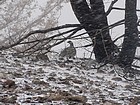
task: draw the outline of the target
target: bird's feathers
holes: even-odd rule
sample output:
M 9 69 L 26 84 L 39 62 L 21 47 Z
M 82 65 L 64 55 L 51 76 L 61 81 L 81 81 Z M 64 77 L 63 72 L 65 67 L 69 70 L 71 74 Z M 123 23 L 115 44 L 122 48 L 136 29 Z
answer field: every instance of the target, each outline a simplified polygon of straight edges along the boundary
M 60 55 L 59 56 L 63 58 L 63 57 L 72 58 L 76 55 L 76 50 L 74 46 L 73 45 L 72 41 L 68 41 L 68 42 L 70 45 L 70 46 L 61 51 Z

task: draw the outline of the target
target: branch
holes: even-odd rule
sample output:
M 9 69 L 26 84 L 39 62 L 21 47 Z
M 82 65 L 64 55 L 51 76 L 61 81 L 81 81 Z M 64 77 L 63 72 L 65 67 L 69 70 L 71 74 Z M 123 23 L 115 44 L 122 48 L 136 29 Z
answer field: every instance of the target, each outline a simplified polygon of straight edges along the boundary
M 138 25 L 139 27 L 140 25 L 140 18 L 137 23 Z
M 121 10 L 125 10 L 125 8 L 124 8 L 112 7 L 112 9 Z M 140 10 L 139 9 L 135 10 L 139 12 Z
M 69 30 L 58 34 L 54 35 L 53 36 L 42 39 L 38 39 L 33 41 L 27 42 L 23 42 L 18 44 L 25 44 L 38 42 L 43 42 L 43 41 L 52 39 L 56 37 L 58 37 L 65 34 L 72 32 L 78 29 L 76 28 Z
M 43 46 L 47 45 L 51 42 L 49 41 L 56 40 L 54 41 L 59 40 L 63 40 L 67 39 L 65 40 L 70 39 L 73 37 L 68 37 L 55 39 L 52 38 L 58 37 L 64 34 L 67 34 L 71 32 L 73 32 L 77 31 L 75 32 L 80 31 L 78 30 L 82 28 L 76 28 L 71 30 L 58 34 L 57 34 L 51 37 L 49 37 L 42 39 L 38 40 L 38 39 L 33 41 L 25 42 L 20 43 L 20 44 L 24 44 L 35 43 L 35 44 L 24 50 L 24 51 L 18 53 L 25 53 L 23 52 L 30 53 L 42 50 L 45 48 Z M 39 46 L 37 48 L 33 48 L 36 47 L 39 43 L 43 43 Z M 30 51 L 30 49 L 34 49 L 34 51 Z M 43 41 L 47 41 L 48 42 L 44 42 L 44 43 L 43 42 Z M 48 49 L 47 47 L 46 50 Z M 76 36 L 75 35 L 75 37 L 76 37 Z M 36 43 L 36 42 L 37 42 L 37 43 Z
M 96 35 L 97 35 L 104 31 L 108 29 L 111 29 L 117 26 L 124 24 L 125 20 L 126 19 L 123 19 L 110 25 L 101 29 L 102 31 L 97 32 Z M 98 30 L 98 29 L 97 28 L 97 30 Z
M 125 34 L 122 35 L 118 37 L 113 41 L 114 43 L 119 39 L 125 36 L 123 35 Z
M 81 29 L 82 29 L 82 26 L 79 24 L 67 24 L 65 25 L 64 25 L 52 28 L 43 30 L 38 30 L 32 31 L 27 34 L 21 38 L 16 42 L 10 45 L 4 46 L 0 46 L 0 50 L 4 50 L 10 48 L 11 48 L 19 44 L 24 40 L 28 38 L 30 36 L 34 34 L 40 33 L 44 33 L 44 34 L 49 32 L 54 31 L 61 29 L 68 28 L 77 27 Z M 53 37 L 55 37 L 54 35 Z M 51 36 L 50 38 L 52 38 Z M 61 35 L 61 34 L 60 33 L 60 35 Z
M 81 46 L 74 47 L 77 48 L 88 47 L 92 46 L 93 44 L 92 43 L 87 45 Z
M 115 0 L 113 1 L 112 1 L 106 13 L 106 16 L 109 15 L 109 14 L 113 8 L 113 5 L 119 0 Z
M 81 29 L 80 27 L 78 28 L 74 31 L 68 36 L 66 38 L 62 38 L 64 39 L 60 41 L 56 43 L 54 43 L 54 44 L 47 47 L 46 49 L 49 49 L 55 46 L 60 44 L 72 36 Z M 31 55 L 40 49 L 39 47 L 38 49 L 36 49 L 29 54 L 25 56 L 30 56 Z M 46 53 L 49 51 L 45 52 Z
M 133 59 L 140 60 L 140 57 L 133 57 L 135 58 Z
M 126 19 L 123 19 L 119 21 L 110 25 L 109 24 L 109 29 L 113 28 L 120 25 L 124 24 L 125 20 Z

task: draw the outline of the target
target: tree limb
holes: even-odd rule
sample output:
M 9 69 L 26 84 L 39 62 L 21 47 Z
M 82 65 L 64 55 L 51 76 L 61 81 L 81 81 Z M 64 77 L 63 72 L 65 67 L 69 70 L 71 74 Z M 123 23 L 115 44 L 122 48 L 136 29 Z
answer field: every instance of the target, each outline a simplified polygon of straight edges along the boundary
M 55 31 L 61 29 L 67 28 L 78 27 L 79 29 L 79 26 L 81 30 L 82 26 L 79 24 L 67 24 L 65 25 L 64 25 L 52 28 L 43 30 L 38 30 L 32 31 L 25 35 L 17 41 L 15 43 L 5 46 L 0 46 L 0 50 L 4 50 L 10 48 L 11 48 L 19 44 L 24 40 L 28 38 L 30 36 L 34 34 L 41 33 L 47 33 L 53 31 Z M 51 36 L 53 37 L 49 37 L 52 38 L 56 36 Z M 70 30 L 70 32 L 71 32 L 71 31 Z M 68 32 L 67 31 L 67 33 L 68 33 Z M 61 35 L 61 34 L 60 33 L 60 35 Z
M 106 15 L 110 15 L 109 14 L 113 8 L 113 5 L 119 0 L 115 0 L 113 1 L 112 1 L 106 13 Z
M 112 9 L 121 10 L 125 10 L 125 8 L 124 8 L 112 7 Z M 135 10 L 139 12 L 140 10 L 138 9 Z

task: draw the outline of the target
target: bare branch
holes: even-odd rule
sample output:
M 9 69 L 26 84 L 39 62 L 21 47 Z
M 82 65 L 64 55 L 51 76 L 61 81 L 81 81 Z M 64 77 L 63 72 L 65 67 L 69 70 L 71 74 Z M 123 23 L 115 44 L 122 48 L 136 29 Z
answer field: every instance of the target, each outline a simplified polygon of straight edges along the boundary
M 76 29 L 69 35 L 65 38 L 64 38 L 60 41 L 48 46 L 46 49 L 50 49 L 51 48 L 55 46 L 60 44 L 72 36 L 78 31 L 82 28 L 78 28 Z M 25 56 L 29 56 L 41 49 L 43 48 L 39 48 L 37 49 L 36 49 L 30 53 L 27 53 L 29 54 Z M 47 50 L 45 53 L 49 52 L 49 50 Z
M 113 1 L 112 1 L 106 13 L 107 16 L 111 11 L 113 9 L 113 5 L 119 0 L 115 0 Z
M 71 30 L 67 32 L 62 33 L 65 34 L 75 30 L 76 29 L 77 29 L 78 26 L 78 30 L 80 28 L 81 29 L 82 28 L 80 24 L 67 24 L 65 25 L 64 25 L 52 28 L 44 30 L 38 30 L 32 31 L 27 34 L 14 43 L 10 45 L 4 46 L 0 46 L 0 50 L 4 50 L 10 48 L 11 48 L 19 44 L 24 40 L 30 36 L 34 34 L 40 33 L 44 33 L 42 34 L 47 33 L 53 31 L 59 30 L 60 29 L 69 28 L 76 27 L 75 29 Z M 48 39 L 56 37 L 57 35 L 53 36 Z M 59 34 L 59 36 L 61 35 L 63 34 Z
M 116 38 L 113 42 L 115 42 L 121 38 L 124 37 L 124 34 Z
M 94 44 L 90 43 L 92 44 L 88 44 L 83 46 L 78 46 L 74 48 L 78 48 L 89 47 L 93 45 Z
M 24 42 L 18 43 L 21 44 L 25 44 L 37 42 L 42 42 L 46 40 L 50 40 L 51 39 L 52 40 L 56 37 L 58 37 L 65 34 L 75 31 L 77 28 L 76 28 L 69 30 L 55 35 L 53 35 L 53 36 L 42 39 L 37 39 L 33 41 Z
M 124 8 L 112 7 L 112 9 L 121 10 L 125 10 L 125 8 Z M 135 10 L 139 12 L 140 10 L 139 9 Z

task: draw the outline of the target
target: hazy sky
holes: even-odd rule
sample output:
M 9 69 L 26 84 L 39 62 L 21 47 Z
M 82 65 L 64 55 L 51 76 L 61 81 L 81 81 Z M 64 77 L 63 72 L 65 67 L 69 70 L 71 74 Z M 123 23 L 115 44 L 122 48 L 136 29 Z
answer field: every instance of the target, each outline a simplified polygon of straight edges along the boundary
M 61 13 L 60 19 L 59 20 L 59 24 L 63 25 L 61 24 L 74 23 L 78 23 L 78 21 L 75 16 L 73 12 L 69 3 L 65 4 L 65 5 Z M 124 11 L 114 10 L 109 14 L 108 19 L 108 23 L 111 24 L 118 21 L 119 20 L 124 19 Z M 121 27 L 118 28 L 118 27 L 111 30 L 112 37 L 113 39 L 117 36 L 122 34 L 124 32 L 123 27 L 125 26 L 121 26 Z M 125 0 L 118 0 L 118 2 L 113 6 L 118 7 L 124 8 L 125 4 Z M 105 6 L 106 4 L 105 8 L 106 7 L 105 9 L 107 9 L 110 3 L 111 2 L 108 2 L 112 0 L 105 0 Z M 136 8 L 140 9 L 140 0 L 137 0 L 138 7 Z M 138 16 L 140 19 L 140 13 L 139 11 Z
M 65 4 L 63 9 L 61 13 L 60 20 L 59 18 L 59 23 L 60 25 L 69 24 L 79 23 L 75 16 L 69 3 Z M 124 11 L 114 10 L 109 14 L 108 19 L 108 23 L 111 24 L 116 22 L 122 19 L 124 19 Z M 123 25 L 115 28 L 114 28 L 110 31 L 112 39 L 114 39 L 119 36 L 123 34 L 124 32 L 124 27 Z M 125 0 L 118 0 L 118 2 L 113 6 L 118 7 L 124 8 L 125 4 Z M 105 9 L 107 9 L 110 3 L 111 2 L 108 2 L 112 0 L 105 0 Z M 138 4 L 137 8 L 140 9 L 140 0 L 137 0 L 138 3 L 136 4 Z M 120 41 L 123 41 L 121 40 L 120 40 L 115 44 L 119 45 Z M 140 19 L 140 11 L 138 14 L 138 18 Z M 80 50 L 79 52 L 81 52 Z M 82 56 L 82 53 L 81 54 Z

